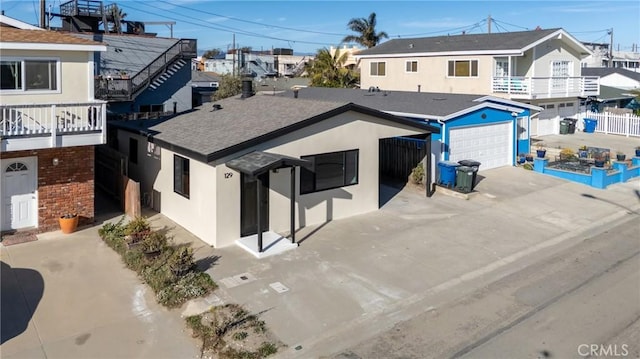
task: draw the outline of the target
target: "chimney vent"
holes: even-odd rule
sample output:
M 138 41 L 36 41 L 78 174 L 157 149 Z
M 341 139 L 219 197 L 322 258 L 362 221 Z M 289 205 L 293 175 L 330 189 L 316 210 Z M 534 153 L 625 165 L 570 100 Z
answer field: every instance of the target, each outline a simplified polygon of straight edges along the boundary
M 295 97 L 297 100 L 299 92 L 299 91 L 298 89 L 294 89 L 293 91 L 294 95 L 294 99 Z
M 242 93 L 241 98 L 243 99 L 248 98 L 254 95 L 252 83 L 252 79 L 247 79 L 242 81 Z

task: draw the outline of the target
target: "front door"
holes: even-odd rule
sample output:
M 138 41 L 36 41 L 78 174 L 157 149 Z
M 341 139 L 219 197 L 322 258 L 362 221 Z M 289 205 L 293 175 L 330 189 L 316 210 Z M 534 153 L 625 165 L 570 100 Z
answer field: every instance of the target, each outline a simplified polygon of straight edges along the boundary
M 20 158 L 3 160 L 1 164 L 2 174 L 2 201 L 3 205 L 2 212 L 2 230 L 7 230 L 18 229 L 37 226 L 37 203 L 36 194 L 37 184 L 36 180 L 37 176 L 36 157 L 29 157 L 27 158 Z
M 259 209 L 261 212 L 261 223 L 262 231 L 268 231 L 269 227 L 269 173 L 258 176 L 261 180 L 261 191 L 260 196 L 261 208 L 258 209 L 257 197 L 258 181 L 255 179 L 242 173 L 241 178 L 241 237 L 257 234 L 257 214 Z

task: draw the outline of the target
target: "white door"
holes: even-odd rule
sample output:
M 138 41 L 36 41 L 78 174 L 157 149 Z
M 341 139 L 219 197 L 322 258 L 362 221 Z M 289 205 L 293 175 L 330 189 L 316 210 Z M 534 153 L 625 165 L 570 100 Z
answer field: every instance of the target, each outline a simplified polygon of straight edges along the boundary
M 559 123 L 559 115 L 558 108 L 559 104 L 543 104 L 539 105 L 544 109 L 539 114 L 536 120 L 536 132 L 531 135 L 541 136 L 553 134 L 557 134 L 556 124 Z
M 8 159 L 1 161 L 2 169 L 2 201 L 3 205 L 2 212 L 2 230 L 7 230 L 24 228 L 37 226 L 37 200 L 36 196 L 37 184 L 37 169 L 35 156 L 34 157 L 22 158 Z
M 484 170 L 513 164 L 512 163 L 513 153 L 513 139 L 512 122 L 501 123 L 450 129 L 449 152 L 449 160 L 455 162 L 466 159 L 481 162 L 480 170 Z

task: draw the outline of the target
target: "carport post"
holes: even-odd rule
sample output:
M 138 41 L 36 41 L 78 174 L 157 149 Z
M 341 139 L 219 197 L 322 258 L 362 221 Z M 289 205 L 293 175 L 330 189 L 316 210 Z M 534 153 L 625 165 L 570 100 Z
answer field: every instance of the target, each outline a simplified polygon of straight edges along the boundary
M 290 187 L 291 191 L 290 198 L 290 215 L 291 243 L 295 245 L 295 167 L 292 166 L 290 173 L 291 180 L 290 181 L 291 186 Z
M 426 152 L 424 169 L 425 167 L 425 178 L 426 196 L 431 198 L 435 191 L 435 186 L 432 186 L 431 173 L 432 162 L 431 159 L 431 133 L 428 133 L 425 139 L 425 152 Z
M 261 212 L 262 200 L 261 202 L 262 182 L 260 176 L 256 176 L 257 186 L 256 195 L 257 193 L 257 204 L 256 208 L 257 212 L 256 222 L 257 226 L 258 248 L 259 253 L 263 253 L 263 244 L 261 220 Z

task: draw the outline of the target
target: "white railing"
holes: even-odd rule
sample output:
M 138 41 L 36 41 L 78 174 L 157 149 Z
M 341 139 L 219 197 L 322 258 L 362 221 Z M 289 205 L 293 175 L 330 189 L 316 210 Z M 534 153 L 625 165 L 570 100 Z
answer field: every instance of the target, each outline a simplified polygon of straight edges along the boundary
M 13 105 L 0 105 L 0 137 L 4 138 L 14 136 L 32 136 L 80 133 L 105 130 L 106 106 L 104 102 L 91 102 L 89 103 L 73 103 Z
M 608 134 L 613 134 L 629 136 L 640 137 L 640 116 L 636 116 L 628 113 L 626 114 L 614 114 L 607 112 L 599 113 L 587 112 L 584 117 L 597 120 L 595 131 L 596 132 Z
M 509 77 L 492 77 L 492 89 L 493 93 L 504 93 L 509 94 L 516 98 L 539 99 L 561 97 L 586 96 L 594 96 L 599 95 L 599 77 L 528 77 L 513 76 Z

